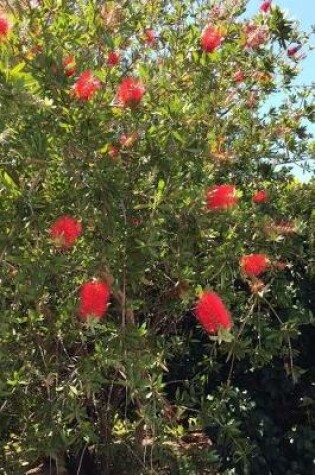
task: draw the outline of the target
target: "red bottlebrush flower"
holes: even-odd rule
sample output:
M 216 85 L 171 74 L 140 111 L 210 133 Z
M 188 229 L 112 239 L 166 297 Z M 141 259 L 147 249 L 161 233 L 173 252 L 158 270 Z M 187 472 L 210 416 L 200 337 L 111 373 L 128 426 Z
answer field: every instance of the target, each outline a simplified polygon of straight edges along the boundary
M 90 317 L 101 319 L 106 313 L 107 309 L 107 305 L 109 301 L 111 292 L 110 293 L 110 288 L 107 283 L 99 280 L 95 280 L 83 284 L 80 290 L 80 297 L 79 314 L 81 318 L 86 319 Z
M 257 25 L 251 22 L 249 22 L 245 27 L 244 31 L 246 38 L 246 46 L 253 49 L 259 48 L 260 46 L 266 42 L 269 36 L 269 31 L 267 25 Z
M 156 32 L 152 29 L 147 29 L 144 31 L 143 38 L 146 44 L 153 46 L 157 41 L 157 36 Z
M 301 49 L 302 46 L 300 45 L 296 45 L 298 46 L 292 46 L 288 48 L 287 53 L 287 54 L 290 58 L 295 56 L 297 52 Z
M 108 53 L 107 61 L 108 65 L 112 67 L 118 65 L 120 61 L 120 54 L 118 52 L 112 51 Z
M 111 158 L 114 159 L 119 155 L 119 148 L 117 146 L 113 145 L 109 145 L 108 149 L 108 153 Z
M 264 190 L 260 190 L 255 192 L 252 198 L 253 203 L 259 204 L 263 203 L 266 203 L 268 200 L 268 193 Z
M 121 83 L 118 89 L 118 98 L 121 104 L 125 107 L 131 107 L 135 106 L 139 104 L 142 98 L 145 93 L 145 89 L 144 85 L 140 82 L 131 77 L 126 77 Z
M 243 82 L 245 80 L 245 76 L 243 72 L 240 70 L 238 70 L 238 72 L 237 70 L 233 76 L 234 81 L 237 82 Z
M 96 91 L 100 89 L 101 85 L 100 80 L 94 77 L 90 71 L 84 71 L 80 76 L 76 82 L 73 87 L 73 92 L 76 97 L 82 100 L 86 101 L 92 98 Z
M 54 222 L 50 228 L 50 235 L 51 239 L 55 241 L 56 244 L 62 248 L 67 249 L 73 246 L 78 238 L 82 232 L 82 226 L 80 222 L 73 218 L 69 216 L 61 216 Z
M 236 195 L 236 189 L 234 185 L 224 184 L 226 185 L 218 185 L 214 186 L 208 190 L 206 200 L 207 198 L 207 208 L 211 210 L 224 209 L 235 205 L 238 203 L 238 199 Z
M 70 57 L 66 57 L 63 61 L 64 70 L 65 74 L 69 77 L 75 74 L 76 72 L 76 62 L 74 57 L 72 56 L 68 56 Z
M 223 37 L 221 33 L 219 28 L 215 27 L 216 26 L 208 25 L 203 31 L 201 37 L 201 46 L 204 52 L 208 53 L 212 53 L 214 51 L 218 48 L 219 48 L 223 40 Z
M 243 271 L 247 276 L 252 277 L 256 277 L 266 272 L 270 262 L 266 255 L 262 254 L 252 254 L 241 257 L 240 261 L 240 265 Z
M 266 0 L 260 5 L 259 10 L 264 13 L 268 13 L 272 10 L 271 9 L 272 0 Z
M 6 16 L 2 15 L 0 15 L 0 42 L 5 40 L 8 36 L 10 32 L 11 28 L 10 22 L 9 21 Z
M 231 316 L 229 312 L 221 299 L 215 292 L 205 291 L 200 297 L 195 308 L 195 313 L 196 317 L 200 323 L 208 333 L 212 334 L 217 333 L 220 328 L 228 330 L 232 327 L 233 324 Z

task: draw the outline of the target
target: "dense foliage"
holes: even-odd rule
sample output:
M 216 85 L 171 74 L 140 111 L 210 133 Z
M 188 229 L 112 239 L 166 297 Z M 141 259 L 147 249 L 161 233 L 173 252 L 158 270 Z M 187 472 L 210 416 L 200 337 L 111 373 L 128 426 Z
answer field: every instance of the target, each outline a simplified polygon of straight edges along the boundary
M 215 2 L 181 0 L 123 1 L 71 0 L 5 1 L 0 16 L 0 217 L 0 292 L 0 473 L 21 474 L 42 463 L 42 473 L 56 473 L 131 474 L 312 474 L 315 469 L 315 423 L 314 297 L 314 181 L 301 185 L 284 166 L 297 161 L 308 168 L 315 149 L 307 124 L 315 118 L 312 88 L 294 86 L 301 62 L 308 49 L 308 37 L 269 0 L 248 20 L 245 2 L 238 0 Z M 273 95 L 280 93 L 279 107 L 273 106 Z

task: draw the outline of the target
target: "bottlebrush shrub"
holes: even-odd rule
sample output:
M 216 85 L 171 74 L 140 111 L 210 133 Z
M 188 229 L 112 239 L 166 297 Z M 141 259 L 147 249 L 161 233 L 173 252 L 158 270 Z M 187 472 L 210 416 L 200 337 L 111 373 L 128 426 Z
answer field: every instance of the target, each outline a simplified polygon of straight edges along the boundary
M 205 473 L 268 474 L 310 474 L 314 472 L 312 438 L 314 414 L 313 357 L 314 326 L 311 311 L 315 307 L 312 280 L 314 182 L 303 184 L 294 179 L 287 168 L 297 157 L 301 165 L 311 166 L 312 141 L 306 126 L 313 117 L 313 89 L 297 87 L 300 52 L 288 58 L 287 49 L 299 44 L 308 52 L 307 38 L 274 3 L 268 15 L 257 8 L 253 17 L 243 10 L 242 0 L 199 2 L 189 0 L 156 2 L 59 2 L 9 1 L 0 18 L 12 18 L 12 29 L 1 23 L 0 62 L 0 217 L 1 294 L 0 303 L 0 472 L 21 475 L 43 463 L 42 471 L 78 473 L 139 475 L 147 473 L 196 474 Z M 269 205 L 253 205 L 251 192 L 268 190 Z M 144 42 L 143 32 L 150 27 L 159 33 L 154 49 Z M 114 68 L 108 61 L 108 52 L 119 52 L 123 60 Z M 246 77 L 241 85 L 234 73 L 240 70 Z M 262 258 L 249 258 L 252 253 L 264 254 Z

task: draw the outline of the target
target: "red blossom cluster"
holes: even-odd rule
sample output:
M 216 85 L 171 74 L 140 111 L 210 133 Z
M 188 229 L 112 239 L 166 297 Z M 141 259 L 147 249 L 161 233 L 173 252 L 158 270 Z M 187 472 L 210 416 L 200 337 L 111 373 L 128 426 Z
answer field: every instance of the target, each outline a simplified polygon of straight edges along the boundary
M 235 82 L 237 82 L 241 83 L 242 82 L 245 80 L 245 75 L 242 70 L 238 70 L 234 73 L 233 78 Z
M 292 46 L 288 48 L 287 53 L 288 57 L 292 58 L 295 57 L 296 53 L 302 48 L 302 45 L 295 45 L 297 46 Z
M 269 36 L 269 30 L 267 26 L 268 25 L 258 25 L 252 22 L 250 22 L 245 25 L 244 31 L 246 39 L 246 46 L 249 48 L 256 49 L 258 48 L 266 42 Z
M 243 272 L 249 277 L 257 277 L 266 272 L 267 269 L 270 264 L 268 257 L 264 254 L 252 254 L 246 255 L 241 257 L 240 261 L 240 265 Z
M 138 139 L 139 138 L 139 134 L 137 130 L 127 134 L 123 133 L 119 138 L 119 142 L 115 144 L 110 144 L 108 147 L 107 151 L 109 155 L 112 159 L 116 159 L 119 155 L 120 152 L 122 148 L 124 149 L 131 148 Z
M 0 42 L 5 41 L 8 36 L 10 32 L 11 28 L 11 26 L 9 21 L 7 17 L 2 14 L 0 14 Z
M 60 247 L 64 249 L 67 249 L 73 246 L 81 234 L 82 232 L 82 226 L 80 222 L 70 216 L 65 215 L 58 218 L 51 226 L 49 231 L 51 239 Z
M 231 316 L 218 294 L 214 292 L 204 291 L 200 297 L 195 308 L 195 314 L 198 320 L 203 327 L 208 333 L 212 334 L 217 333 L 220 328 L 230 330 L 233 324 Z
M 94 281 L 87 282 L 83 284 L 80 290 L 80 295 L 79 314 L 82 319 L 96 318 L 100 319 L 105 316 L 107 311 L 107 307 L 110 297 L 111 293 L 110 288 L 107 283 L 99 280 L 92 280 Z
M 220 47 L 221 44 L 223 40 L 223 37 L 221 32 L 219 28 L 215 26 L 211 25 L 210 25 L 206 27 L 202 33 L 201 38 L 201 46 L 204 52 L 208 53 L 212 53 L 213 52 Z
M 236 193 L 236 189 L 234 185 L 226 184 L 221 185 L 216 185 L 210 188 L 207 192 L 206 201 L 207 199 L 207 208 L 210 210 L 215 210 L 226 209 L 237 204 L 238 200 Z
M 74 95 L 80 100 L 87 101 L 91 99 L 97 91 L 101 88 L 101 84 L 100 80 L 95 77 L 91 72 L 92 71 L 87 70 L 80 75 L 78 79 L 74 85 L 72 89 Z
M 118 89 L 117 95 L 119 100 L 123 107 L 133 107 L 137 106 L 140 102 L 142 98 L 145 93 L 145 88 L 141 81 L 135 79 L 131 77 L 126 77 L 121 83 Z
M 151 46 L 153 46 L 157 41 L 157 36 L 156 32 L 152 29 L 147 29 L 144 31 L 143 38 L 145 42 L 145 43 Z
M 258 204 L 266 203 L 268 200 L 268 193 L 264 190 L 258 190 L 253 194 L 252 199 L 253 203 Z
M 112 51 L 108 53 L 107 62 L 109 66 L 113 67 L 119 64 L 120 62 L 120 54 L 116 51 Z
M 270 13 L 271 9 L 272 0 L 265 0 L 260 6 L 259 8 L 261 12 L 266 13 L 264 14 Z
M 118 157 L 119 153 L 119 148 L 117 146 L 110 144 L 108 147 L 108 152 L 109 156 L 113 159 L 116 159 Z
M 66 57 L 63 61 L 64 70 L 65 74 L 69 77 L 75 74 L 76 72 L 76 62 L 74 57 L 72 56 L 68 56 L 70 57 Z

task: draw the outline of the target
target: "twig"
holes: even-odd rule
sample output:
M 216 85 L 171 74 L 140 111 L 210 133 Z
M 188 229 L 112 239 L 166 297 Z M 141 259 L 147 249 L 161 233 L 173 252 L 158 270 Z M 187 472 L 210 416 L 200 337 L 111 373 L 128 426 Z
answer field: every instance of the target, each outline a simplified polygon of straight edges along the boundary
M 83 458 L 88 446 L 88 444 L 86 444 L 83 450 L 82 451 L 82 452 L 79 463 L 78 469 L 76 473 L 76 475 L 80 475 L 81 467 L 82 469 Z

